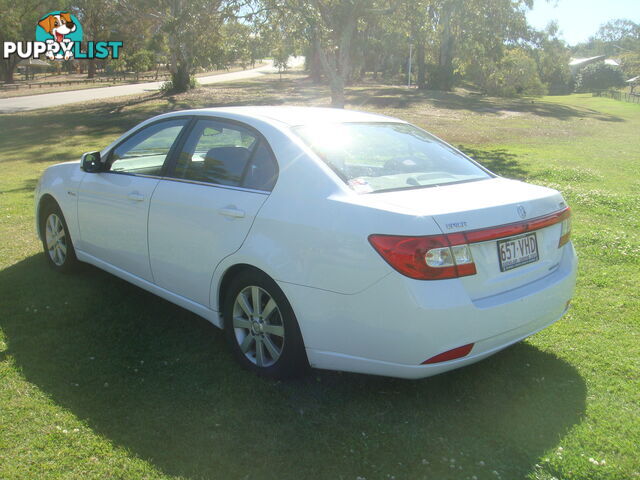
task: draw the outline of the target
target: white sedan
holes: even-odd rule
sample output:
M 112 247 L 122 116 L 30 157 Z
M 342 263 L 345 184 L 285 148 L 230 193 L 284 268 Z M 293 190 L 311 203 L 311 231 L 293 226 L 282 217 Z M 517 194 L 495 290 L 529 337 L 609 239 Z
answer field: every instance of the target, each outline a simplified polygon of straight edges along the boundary
M 66 273 L 79 262 L 88 262 L 195 313 L 224 329 L 234 354 L 244 366 L 265 376 L 286 377 L 313 367 L 417 379 L 476 362 L 556 322 L 567 310 L 575 285 L 577 260 L 570 238 L 570 211 L 560 193 L 551 189 L 499 177 L 434 136 L 404 121 L 374 114 L 334 109 L 294 107 L 238 107 L 171 112 L 141 123 L 101 151 L 84 154 L 82 160 L 52 166 L 45 171 L 36 189 L 36 220 L 49 265 Z

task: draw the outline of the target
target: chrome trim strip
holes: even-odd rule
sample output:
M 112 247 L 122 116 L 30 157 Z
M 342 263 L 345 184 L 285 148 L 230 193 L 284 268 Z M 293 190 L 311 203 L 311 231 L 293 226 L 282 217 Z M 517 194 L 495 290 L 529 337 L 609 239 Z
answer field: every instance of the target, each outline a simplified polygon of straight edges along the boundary
M 242 191 L 250 193 L 256 193 L 266 195 L 268 195 L 272 192 L 263 190 L 258 190 L 241 187 L 237 187 L 228 185 L 217 184 L 192 180 L 172 177 L 161 177 L 162 180 L 174 181 L 176 182 L 187 183 L 205 186 L 211 187 Z
M 167 177 L 152 175 L 132 173 L 129 172 L 109 171 L 99 173 L 106 173 L 122 175 L 127 175 L 146 178 L 179 182 L 183 183 L 187 183 L 211 187 L 243 191 L 250 193 L 255 193 L 268 195 L 272 192 L 269 191 L 252 189 L 227 185 L 217 184 L 173 177 Z
M 142 174 L 129 172 L 125 171 L 119 171 L 107 170 L 109 171 L 99 172 L 97 173 L 103 174 L 101 173 L 110 174 L 125 175 L 145 178 L 158 179 L 162 179 L 165 177 L 154 175 Z

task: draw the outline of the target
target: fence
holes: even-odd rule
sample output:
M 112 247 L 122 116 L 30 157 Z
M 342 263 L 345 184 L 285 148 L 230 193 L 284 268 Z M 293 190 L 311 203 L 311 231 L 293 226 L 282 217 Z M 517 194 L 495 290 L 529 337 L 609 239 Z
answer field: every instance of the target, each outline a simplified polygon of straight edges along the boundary
M 598 91 L 593 93 L 593 96 L 611 98 L 616 100 L 629 102 L 632 103 L 636 103 L 640 104 L 640 94 L 633 94 L 617 91 Z
M 157 75 L 153 73 L 140 74 L 136 77 L 133 73 L 121 73 L 98 76 L 92 79 L 82 79 L 33 82 L 23 82 L 11 84 L 0 84 L 0 91 L 43 88 L 59 86 L 64 86 L 73 87 L 77 85 L 95 84 L 134 83 L 154 81 L 164 81 L 170 78 L 169 74 L 165 72 L 161 72 Z

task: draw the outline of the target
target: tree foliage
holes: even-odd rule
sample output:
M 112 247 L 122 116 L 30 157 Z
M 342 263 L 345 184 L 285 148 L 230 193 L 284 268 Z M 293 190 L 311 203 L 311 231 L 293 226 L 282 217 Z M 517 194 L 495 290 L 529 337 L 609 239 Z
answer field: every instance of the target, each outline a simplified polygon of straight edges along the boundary
M 427 83 L 430 88 L 448 90 L 452 88 L 456 81 L 468 71 L 482 71 L 484 67 L 499 62 L 507 48 L 516 44 L 529 35 L 525 14 L 526 10 L 532 6 L 531 0 L 433 0 L 428 3 L 429 20 L 432 26 L 427 31 L 427 50 L 434 52 L 427 75 Z
M 630 20 L 624 19 L 617 19 L 606 23 L 601 26 L 596 34 L 587 41 L 576 45 L 572 50 L 573 55 L 577 57 L 588 57 L 600 55 L 605 55 L 610 57 L 619 58 L 629 54 L 640 55 L 640 25 Z
M 553 24 L 541 31 L 531 29 L 526 20 L 526 10 L 532 7 L 533 0 L 63 0 L 55 6 L 44 0 L 0 0 L 0 6 L 12 13 L 0 18 L 0 39 L 18 41 L 31 38 L 38 16 L 52 8 L 71 8 L 83 25 L 86 40 L 123 40 L 123 59 L 89 62 L 88 74 L 92 76 L 97 65 L 112 71 L 127 69 L 136 73 L 166 65 L 171 74 L 173 91 L 184 91 L 194 86 L 193 75 L 198 69 L 225 68 L 236 62 L 245 67 L 266 56 L 271 56 L 279 70 L 285 69 L 290 55 L 303 53 L 312 80 L 329 84 L 333 106 L 344 106 L 345 87 L 370 75 L 388 82 L 406 83 L 410 48 L 412 53 L 412 82 L 420 88 L 449 90 L 461 83 L 472 84 L 489 94 L 510 96 L 523 94 L 568 93 L 574 81 L 568 66 L 570 55 L 615 55 L 621 62 L 624 73 L 629 77 L 640 74 L 640 25 L 628 20 L 616 20 L 604 24 L 589 41 L 570 50 L 558 36 L 558 26 Z M 581 88 L 618 82 L 613 72 L 588 70 L 580 79 Z M 0 61 L 0 70 L 10 81 L 17 61 L 16 56 L 10 61 Z
M 640 75 L 640 50 L 636 52 L 626 52 L 622 54 L 619 58 L 621 63 L 621 68 L 627 78 L 628 79 L 633 78 Z
M 619 67 L 602 63 L 595 63 L 587 66 L 581 70 L 577 77 L 576 84 L 576 88 L 580 91 L 590 92 L 588 91 L 604 90 L 609 88 L 620 87 L 624 85 L 624 75 L 622 71 Z
M 313 0 L 307 1 L 285 0 L 265 0 L 259 3 L 264 7 L 265 23 L 279 26 L 283 35 L 288 35 L 306 41 L 312 62 L 315 62 L 330 85 L 333 106 L 342 107 L 345 103 L 344 88 L 351 78 L 354 71 L 354 54 L 357 50 L 357 40 L 365 26 L 378 20 L 379 16 L 392 11 L 393 0 Z
M 538 68 L 534 59 L 529 56 L 525 50 L 521 48 L 515 48 L 507 51 L 501 60 L 489 67 L 481 85 L 484 91 L 490 95 L 506 97 L 513 97 L 519 95 L 541 95 L 546 93 L 546 88 L 543 84 L 538 74 Z
M 238 7 L 237 2 L 230 0 L 116 0 L 126 13 L 137 18 L 146 16 L 154 19 L 151 29 L 166 38 L 167 58 L 172 80 L 173 91 L 181 92 L 192 88 L 192 74 L 197 67 L 211 65 L 220 60 L 222 50 L 220 44 L 222 40 L 221 30 L 225 21 L 233 16 Z
M 569 65 L 570 59 L 570 52 L 565 42 L 558 38 L 558 25 L 555 23 L 550 23 L 546 29 L 533 33 L 533 38 L 534 46 L 529 51 L 530 56 L 536 61 L 539 79 L 546 87 L 549 93 L 554 94 L 567 94 L 571 92 L 573 87 L 573 81 Z
M 0 0 L 0 9 L 3 13 L 0 17 L 0 43 L 7 42 L 32 41 L 35 40 L 35 31 L 37 23 L 40 17 L 47 13 L 47 7 L 50 7 L 49 2 L 41 0 Z M 13 83 L 14 79 L 14 73 L 18 64 L 21 59 L 16 54 L 8 59 L 0 58 L 0 72 L 5 83 Z M 61 2 L 63 5 L 57 8 L 64 8 L 64 3 L 65 2 Z
M 145 72 L 151 70 L 155 65 L 155 54 L 148 50 L 140 50 L 127 56 L 125 61 L 128 69 L 136 73 L 136 79 L 141 72 Z

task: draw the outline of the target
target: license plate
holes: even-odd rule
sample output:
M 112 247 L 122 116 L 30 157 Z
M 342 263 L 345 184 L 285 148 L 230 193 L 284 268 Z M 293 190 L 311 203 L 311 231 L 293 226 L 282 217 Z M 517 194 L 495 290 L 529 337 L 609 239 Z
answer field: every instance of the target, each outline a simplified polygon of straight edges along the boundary
M 539 260 L 536 235 L 534 232 L 516 237 L 512 237 L 497 242 L 499 263 L 501 272 L 507 271 Z

